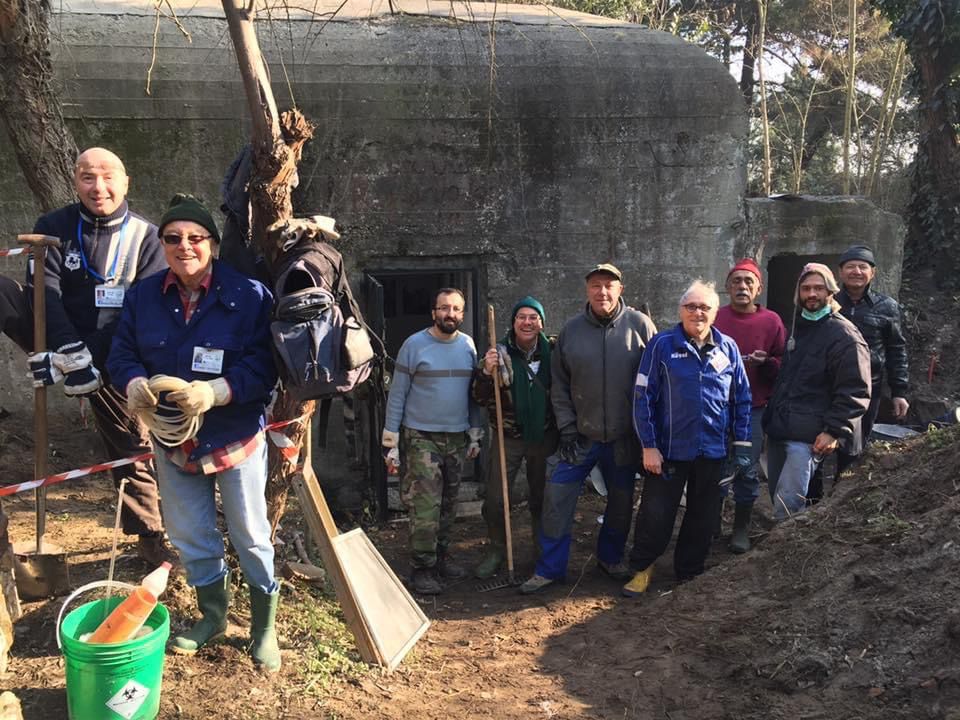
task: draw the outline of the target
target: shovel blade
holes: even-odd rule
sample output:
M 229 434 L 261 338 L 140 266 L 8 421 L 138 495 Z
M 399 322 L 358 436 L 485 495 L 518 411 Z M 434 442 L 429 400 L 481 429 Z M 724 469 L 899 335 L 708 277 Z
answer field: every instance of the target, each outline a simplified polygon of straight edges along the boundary
M 30 600 L 41 599 L 68 594 L 71 588 L 67 558 L 58 547 L 47 543 L 43 545 L 44 553 L 37 555 L 35 542 L 20 542 L 13 545 L 15 581 L 18 593 L 21 598 Z

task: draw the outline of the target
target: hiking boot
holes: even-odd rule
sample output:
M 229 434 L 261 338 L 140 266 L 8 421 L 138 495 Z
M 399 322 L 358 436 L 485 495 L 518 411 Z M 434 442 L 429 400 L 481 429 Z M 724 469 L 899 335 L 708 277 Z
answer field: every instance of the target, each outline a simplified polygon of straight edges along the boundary
M 279 589 L 269 595 L 256 588 L 250 587 L 251 625 L 251 646 L 250 653 L 256 666 L 272 673 L 278 671 L 281 666 L 281 657 L 275 627 L 275 620 L 279 598 Z
M 174 568 L 180 567 L 179 558 L 166 542 L 163 533 L 147 534 L 138 536 L 137 547 L 137 555 L 153 569 L 168 561 Z
M 633 577 L 633 572 L 626 563 L 622 562 L 614 564 L 598 561 L 597 566 L 609 577 L 617 581 L 627 580 Z
M 197 603 L 202 615 L 201 619 L 187 631 L 174 636 L 170 649 L 176 654 L 193 655 L 204 645 L 223 638 L 227 627 L 227 610 L 230 598 L 229 573 L 219 580 L 206 586 L 199 586 L 195 588 Z
M 536 593 L 558 581 L 554 579 L 549 578 L 536 574 L 534 574 L 520 586 L 519 591 L 522 594 L 531 594 Z
M 441 578 L 449 580 L 460 580 L 466 577 L 468 574 L 467 570 L 460 565 L 452 561 L 446 553 L 439 553 L 436 566 L 437 573 Z
M 737 554 L 741 554 L 750 550 L 751 546 L 749 535 L 750 522 L 752 511 L 752 504 L 737 504 L 735 507 L 735 516 L 732 536 L 729 545 L 730 551 Z
M 496 546 L 491 546 L 484 557 L 474 570 L 474 576 L 479 579 L 488 579 L 497 574 L 504 559 L 504 550 Z
M 636 573 L 630 581 L 623 586 L 622 591 L 622 595 L 626 597 L 636 597 L 646 592 L 648 588 L 654 572 L 654 567 L 652 564 L 644 570 Z
M 411 586 L 415 594 L 426 595 L 437 595 L 443 592 L 443 587 L 436 576 L 435 568 L 414 568 L 411 575 Z

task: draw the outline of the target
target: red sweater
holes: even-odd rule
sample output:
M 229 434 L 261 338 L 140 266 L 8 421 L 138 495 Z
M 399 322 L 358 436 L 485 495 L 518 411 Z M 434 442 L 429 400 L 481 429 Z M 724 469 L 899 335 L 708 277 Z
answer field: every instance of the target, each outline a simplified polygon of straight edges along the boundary
M 753 408 L 765 407 L 772 393 L 784 351 L 786 335 L 785 328 L 778 314 L 758 305 L 756 312 L 748 314 L 737 313 L 729 305 L 719 308 L 714 326 L 723 333 L 733 338 L 737 344 L 742 355 L 746 356 L 756 350 L 764 350 L 769 356 L 769 360 L 761 365 L 745 363 L 753 400 L 752 404 Z

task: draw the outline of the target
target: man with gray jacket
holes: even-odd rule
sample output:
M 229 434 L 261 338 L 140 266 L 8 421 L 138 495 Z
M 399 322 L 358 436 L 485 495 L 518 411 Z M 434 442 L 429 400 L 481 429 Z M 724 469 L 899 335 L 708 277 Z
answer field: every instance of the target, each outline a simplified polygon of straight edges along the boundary
M 582 313 L 569 320 L 561 331 L 551 361 L 551 400 L 560 433 L 559 463 L 546 484 L 539 538 L 541 551 L 534 574 L 520 589 L 525 594 L 536 592 L 566 577 L 574 512 L 583 483 L 594 466 L 599 466 L 608 487 L 607 504 L 598 540 L 597 557 L 600 568 L 610 576 L 620 580 L 632 577 L 622 558 L 632 516 L 635 476 L 639 465 L 638 448 L 632 425 L 632 388 L 644 348 L 657 330 L 649 316 L 626 306 L 621 297 L 623 291 L 622 274 L 614 265 L 606 263 L 595 266 L 586 276 L 587 304 Z

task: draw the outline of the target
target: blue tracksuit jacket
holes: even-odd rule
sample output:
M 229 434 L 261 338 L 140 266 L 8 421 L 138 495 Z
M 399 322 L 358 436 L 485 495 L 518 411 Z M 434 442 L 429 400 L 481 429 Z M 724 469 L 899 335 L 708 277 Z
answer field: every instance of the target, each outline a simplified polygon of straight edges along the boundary
M 679 325 L 657 334 L 646 348 L 637 373 L 634 395 L 634 427 L 644 448 L 658 447 L 665 460 L 690 461 L 700 457 L 718 459 L 727 457 L 731 433 L 735 442 L 749 444 L 751 436 L 751 395 L 748 380 L 738 347 L 733 339 L 711 327 L 713 346 L 702 360 L 697 349 Z

